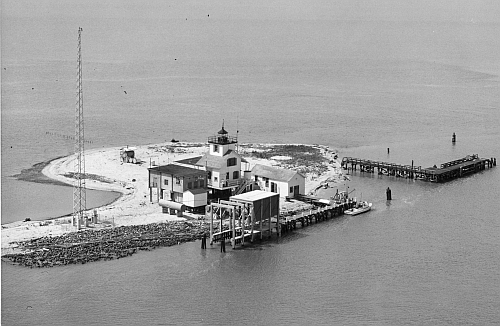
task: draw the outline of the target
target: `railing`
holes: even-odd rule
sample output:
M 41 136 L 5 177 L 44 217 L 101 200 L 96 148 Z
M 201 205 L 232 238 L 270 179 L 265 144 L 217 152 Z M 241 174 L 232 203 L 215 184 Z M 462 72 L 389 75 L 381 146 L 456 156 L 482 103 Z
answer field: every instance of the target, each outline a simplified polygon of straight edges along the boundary
M 476 154 L 472 154 L 474 155 L 469 155 L 461 159 L 456 160 L 449 162 L 444 163 L 440 165 L 440 168 L 444 168 L 460 164 L 465 162 L 474 160 L 478 158 L 478 155 Z
M 207 185 L 213 188 L 222 189 L 224 189 L 236 187 L 240 186 L 241 184 L 245 182 L 245 179 L 226 180 L 222 180 L 215 182 L 210 179 L 209 178 Z
M 235 193 L 235 195 L 239 195 L 239 194 L 243 193 L 247 186 L 250 182 L 250 180 L 246 179 L 243 180 L 243 181 L 236 190 Z
M 217 136 L 212 136 L 208 137 L 208 143 L 221 144 L 228 144 L 237 143 L 237 137 L 231 136 L 215 135 Z

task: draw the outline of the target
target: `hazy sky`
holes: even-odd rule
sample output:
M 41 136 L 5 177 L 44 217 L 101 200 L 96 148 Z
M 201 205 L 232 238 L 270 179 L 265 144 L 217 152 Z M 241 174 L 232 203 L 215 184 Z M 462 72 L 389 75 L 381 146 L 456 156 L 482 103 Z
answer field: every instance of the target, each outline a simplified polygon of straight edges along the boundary
M 215 19 L 323 19 L 354 20 L 451 21 L 500 22 L 500 1 L 496 0 L 346 0 L 263 0 L 244 1 L 198 0 L 168 1 L 163 0 L 147 1 L 115 0 L 111 1 L 93 0 L 78 1 L 58 0 L 2 0 L 2 15 L 13 15 L 26 17 L 41 16 L 67 16 L 69 12 L 73 16 L 86 15 L 96 17 L 121 17 L 178 18 L 200 18 L 208 15 Z

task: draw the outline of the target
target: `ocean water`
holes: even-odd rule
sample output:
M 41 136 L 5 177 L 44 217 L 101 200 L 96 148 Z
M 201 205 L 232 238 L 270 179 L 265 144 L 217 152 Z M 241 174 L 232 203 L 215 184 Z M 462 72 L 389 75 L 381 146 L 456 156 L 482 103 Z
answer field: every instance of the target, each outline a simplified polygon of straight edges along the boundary
M 71 188 L 16 181 L 11 176 L 34 164 L 73 152 L 72 140 L 50 134 L 73 135 L 76 92 L 76 44 L 78 27 L 83 26 L 85 133 L 90 148 L 157 143 L 170 140 L 203 141 L 219 129 L 224 118 L 226 129 L 244 143 L 299 143 L 324 144 L 338 150 L 339 156 L 352 156 L 427 167 L 475 153 L 483 157 L 500 157 L 500 25 L 497 5 L 462 2 L 462 11 L 429 3 L 429 10 L 381 1 L 381 7 L 358 11 L 355 4 L 339 0 L 337 8 L 319 0 L 306 8 L 292 0 L 284 11 L 278 2 L 243 5 L 153 2 L 147 6 L 131 1 L 94 5 L 72 2 L 39 2 L 32 6 L 22 1 L 2 2 L 2 223 L 33 217 L 44 218 L 71 213 Z M 161 325 L 265 324 L 446 325 L 494 325 L 500 318 L 500 222 L 498 218 L 500 171 L 497 167 L 440 185 L 351 172 L 348 180 L 319 194 L 326 197 L 348 188 L 352 195 L 375 203 L 372 212 L 355 217 L 345 216 L 295 231 L 286 237 L 221 254 L 217 245 L 203 252 L 198 242 L 137 254 L 127 259 L 49 269 L 27 269 L 2 263 L 2 321 L 7 325 L 80 325 L 152 324 Z M 92 191 L 92 205 L 102 205 L 114 199 L 113 194 Z M 385 201 L 385 188 L 392 188 L 393 201 Z M 452 133 L 457 133 L 457 144 L 451 145 Z

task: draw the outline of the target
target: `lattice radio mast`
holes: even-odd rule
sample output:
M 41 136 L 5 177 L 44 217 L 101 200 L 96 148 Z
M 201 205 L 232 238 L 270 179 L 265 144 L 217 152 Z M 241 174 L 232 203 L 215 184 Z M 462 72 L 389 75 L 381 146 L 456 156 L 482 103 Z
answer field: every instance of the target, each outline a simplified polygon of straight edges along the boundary
M 75 132 L 75 166 L 74 177 L 75 179 L 73 197 L 73 225 L 80 228 L 80 224 L 83 220 L 86 209 L 85 166 L 84 149 L 84 128 L 83 105 L 82 65 L 81 46 L 81 34 L 82 30 L 81 26 L 78 30 L 78 55 L 77 60 L 78 64 L 77 83 L 77 102 L 76 109 Z

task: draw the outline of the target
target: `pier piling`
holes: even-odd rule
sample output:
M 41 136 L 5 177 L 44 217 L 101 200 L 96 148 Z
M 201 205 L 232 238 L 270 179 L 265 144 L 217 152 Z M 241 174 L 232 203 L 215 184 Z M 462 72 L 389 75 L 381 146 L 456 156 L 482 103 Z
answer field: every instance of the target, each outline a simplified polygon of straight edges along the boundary
M 392 200 L 391 188 L 390 190 L 389 186 L 386 191 L 386 194 L 387 200 Z
M 481 158 L 476 154 L 473 154 L 456 160 L 443 163 L 439 167 L 436 165 L 426 168 L 419 166 L 415 166 L 413 160 L 411 165 L 404 165 L 393 163 L 349 157 L 343 157 L 341 164 L 342 168 L 349 170 L 356 171 L 359 164 L 359 171 L 363 173 L 377 173 L 380 175 L 385 175 L 406 178 L 416 179 L 433 182 L 443 182 L 447 181 L 481 171 L 496 165 L 496 158 L 489 159 Z

